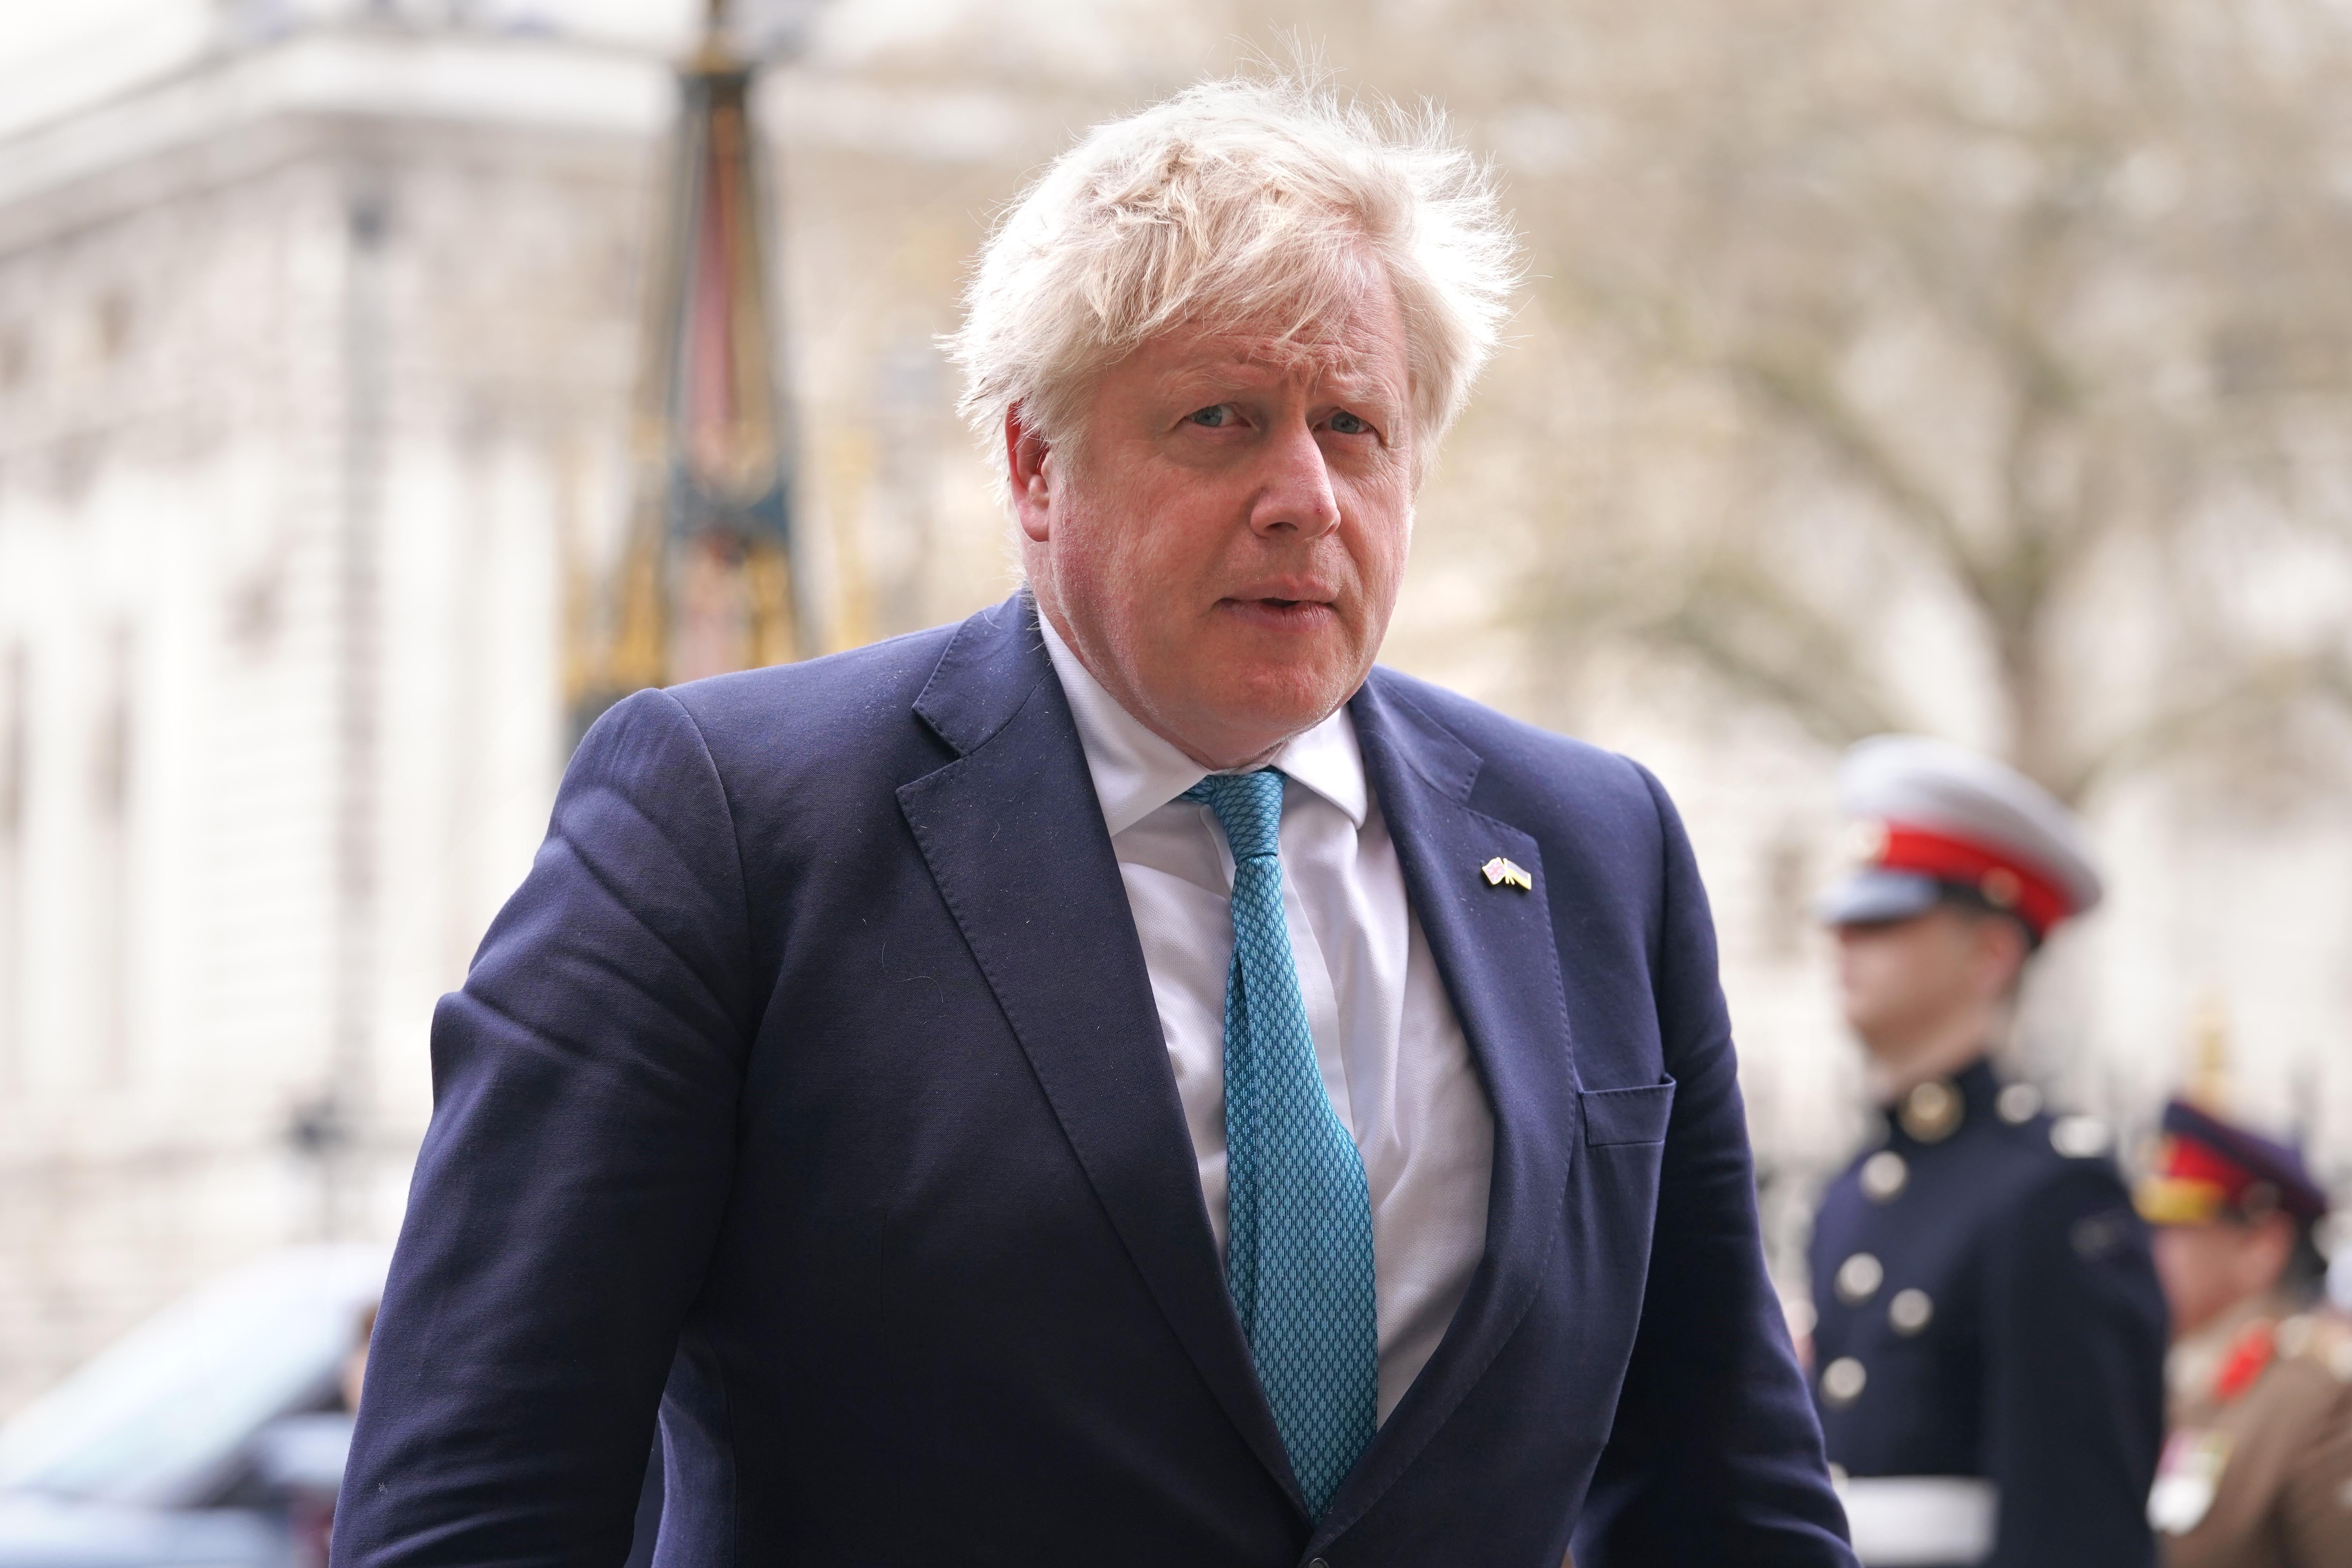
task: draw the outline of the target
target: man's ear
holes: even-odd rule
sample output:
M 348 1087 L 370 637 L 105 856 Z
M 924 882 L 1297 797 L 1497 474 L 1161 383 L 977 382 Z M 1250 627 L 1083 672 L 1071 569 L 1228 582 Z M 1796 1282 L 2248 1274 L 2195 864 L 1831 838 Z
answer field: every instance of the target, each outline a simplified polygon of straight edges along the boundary
M 1026 539 L 1041 543 L 1048 537 L 1051 484 L 1046 464 L 1052 450 L 1026 422 L 1022 407 L 1016 404 L 1006 409 L 1004 434 L 1009 489 L 1015 517 Z
M 2253 1268 L 2262 1281 L 2261 1289 L 2273 1289 L 2284 1275 L 2294 1255 L 2298 1235 L 2298 1224 L 2287 1214 L 2274 1209 L 2253 1226 Z
M 2021 924 L 2013 918 L 2003 914 L 1987 913 L 1979 916 L 1976 934 L 1982 963 L 1997 980 L 1996 991 L 2013 999 L 2021 984 L 2026 962 L 2031 955 L 2029 940 Z

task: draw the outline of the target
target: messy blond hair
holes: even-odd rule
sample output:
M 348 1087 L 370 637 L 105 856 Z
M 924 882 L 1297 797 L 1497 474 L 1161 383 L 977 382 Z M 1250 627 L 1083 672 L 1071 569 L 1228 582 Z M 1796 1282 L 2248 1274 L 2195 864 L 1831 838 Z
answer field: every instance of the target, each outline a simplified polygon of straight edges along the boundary
M 1180 324 L 1223 321 L 1300 342 L 1314 340 L 1357 292 L 1367 258 L 1385 272 L 1403 314 L 1417 451 L 1432 453 L 1492 352 L 1517 272 L 1517 244 L 1499 211 L 1488 167 L 1453 142 L 1440 112 L 1344 103 L 1326 87 L 1294 76 L 1207 81 L 1134 115 L 1097 126 L 1054 163 L 1004 213 L 982 252 L 966 292 L 964 325 L 945 342 L 966 379 L 959 407 L 985 448 L 996 447 L 1009 409 L 1050 444 L 1072 438 L 1096 375 L 1150 340 Z

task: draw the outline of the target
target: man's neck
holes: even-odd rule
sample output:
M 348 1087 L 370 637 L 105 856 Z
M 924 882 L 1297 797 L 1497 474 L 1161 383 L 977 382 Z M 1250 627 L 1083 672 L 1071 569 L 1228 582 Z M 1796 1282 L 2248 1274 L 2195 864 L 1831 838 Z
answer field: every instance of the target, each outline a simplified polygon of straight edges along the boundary
M 1891 1104 L 1922 1082 L 1954 1076 L 1990 1052 L 2000 1035 L 2002 1020 L 1998 1013 L 1972 1009 L 1939 1026 L 1898 1042 L 1865 1041 L 1867 1058 L 1865 1075 L 1873 1099 L 1882 1104 Z

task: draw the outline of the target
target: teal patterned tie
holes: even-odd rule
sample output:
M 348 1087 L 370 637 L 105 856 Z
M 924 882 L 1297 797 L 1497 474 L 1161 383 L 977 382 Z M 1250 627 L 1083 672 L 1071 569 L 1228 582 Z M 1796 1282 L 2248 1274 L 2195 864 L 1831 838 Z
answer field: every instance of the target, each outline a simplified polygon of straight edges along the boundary
M 1227 1279 L 1260 1381 L 1309 1510 L 1318 1517 L 1373 1435 L 1377 1418 L 1378 1354 L 1372 1219 L 1361 1157 L 1325 1092 L 1302 997 L 1284 911 L 1278 842 L 1285 776 L 1270 769 L 1206 777 L 1182 797 L 1207 805 L 1223 827 L 1234 859 L 1232 912 L 1234 938 L 1225 1010 L 1224 1076 L 1229 1196 Z

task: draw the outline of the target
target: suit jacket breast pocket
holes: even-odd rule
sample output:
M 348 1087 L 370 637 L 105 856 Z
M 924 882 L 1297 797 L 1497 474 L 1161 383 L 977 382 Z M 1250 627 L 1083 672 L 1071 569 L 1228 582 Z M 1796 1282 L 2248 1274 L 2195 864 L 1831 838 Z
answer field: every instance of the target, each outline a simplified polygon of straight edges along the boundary
M 1630 1088 L 1580 1091 L 1587 1147 L 1601 1147 L 1660 1143 L 1665 1138 L 1676 1084 L 1669 1078 L 1657 1084 Z

